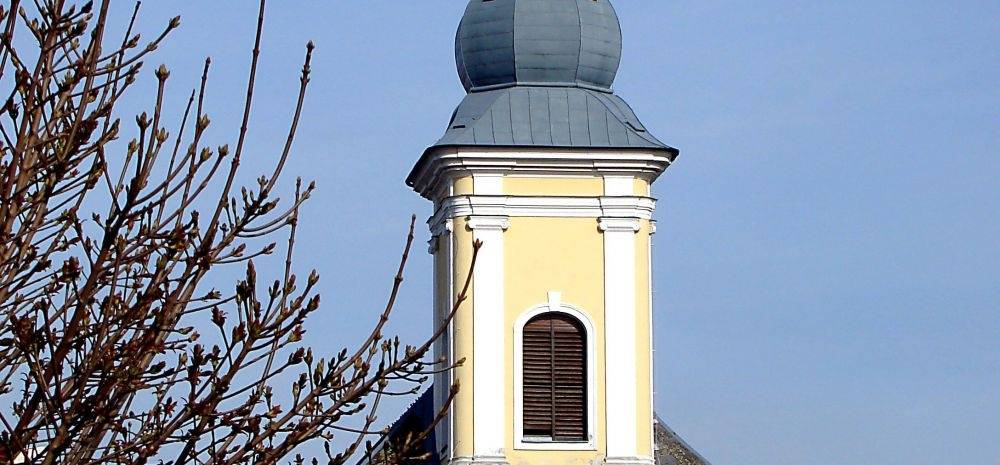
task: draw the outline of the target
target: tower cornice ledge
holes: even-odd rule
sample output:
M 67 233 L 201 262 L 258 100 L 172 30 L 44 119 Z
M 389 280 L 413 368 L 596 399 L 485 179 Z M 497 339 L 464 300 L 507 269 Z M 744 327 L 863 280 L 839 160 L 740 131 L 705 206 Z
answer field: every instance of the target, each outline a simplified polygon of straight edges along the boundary
M 656 461 L 651 457 L 608 457 L 604 461 L 605 465 L 654 465 Z
M 598 224 L 599 229 L 603 232 L 625 232 L 636 233 L 641 230 L 641 224 L 639 219 L 635 218 L 612 218 L 606 217 L 599 219 Z
M 557 218 L 632 218 L 646 220 L 651 220 L 657 201 L 651 197 L 631 196 L 573 197 L 568 196 L 454 196 L 443 199 L 434 215 L 427 222 L 433 232 L 441 229 L 441 225 L 453 219 L 463 217 L 534 217 Z
M 469 216 L 466 224 L 470 230 L 493 230 L 506 231 L 510 226 L 509 218 L 505 216 Z
M 505 456 L 478 456 L 466 457 L 455 457 L 450 461 L 450 465 L 510 465 Z
M 652 182 L 669 167 L 677 154 L 667 150 L 630 150 L 590 148 L 584 149 L 529 149 L 514 147 L 506 148 L 488 148 L 438 147 L 426 152 L 408 176 L 407 184 L 424 197 L 430 199 L 440 198 L 442 181 L 463 174 L 468 175 L 478 173 L 550 175 L 585 174 L 596 175 L 619 174 L 640 177 Z

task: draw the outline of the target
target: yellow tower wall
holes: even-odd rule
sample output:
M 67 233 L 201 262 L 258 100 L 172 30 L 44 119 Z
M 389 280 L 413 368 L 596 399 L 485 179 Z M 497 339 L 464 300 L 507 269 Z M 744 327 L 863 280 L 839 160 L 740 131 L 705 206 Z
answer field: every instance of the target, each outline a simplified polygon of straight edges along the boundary
M 502 216 L 505 228 L 500 236 L 502 243 L 502 281 L 503 367 L 490 367 L 502 370 L 502 391 L 494 386 L 502 406 L 502 457 L 492 457 L 483 463 L 519 465 L 604 465 L 608 456 L 608 413 L 605 408 L 607 383 L 631 383 L 635 393 L 635 457 L 617 457 L 613 463 L 643 464 L 653 456 L 652 352 L 650 250 L 655 224 L 646 218 L 636 218 L 638 229 L 634 237 L 634 320 L 635 380 L 606 380 L 606 298 L 607 274 L 605 234 L 600 224 L 601 214 L 585 215 L 558 210 L 559 214 L 520 213 L 521 205 L 499 204 L 510 199 L 541 199 L 559 204 L 565 198 L 568 204 L 604 205 L 623 198 L 636 203 L 648 218 L 652 207 L 645 211 L 641 200 L 649 197 L 651 176 L 617 176 L 613 189 L 599 172 L 588 175 L 500 174 L 488 171 L 481 180 L 478 173 L 455 171 L 442 176 L 434 195 L 436 214 L 431 226 L 438 231 L 431 248 L 435 250 L 436 321 L 441 322 L 465 283 L 473 253 L 474 232 L 470 219 L 484 216 L 496 219 L 496 212 L 470 202 L 471 214 L 452 212 L 457 199 L 485 199 L 488 208 L 505 208 L 513 212 Z M 561 303 L 583 313 L 590 321 L 593 344 L 592 387 L 593 416 L 591 443 L 551 446 L 519 442 L 517 420 L 516 326 L 526 313 L 547 305 L 554 292 Z M 438 430 L 444 459 L 462 465 L 478 463 L 482 448 L 476 446 L 476 336 L 475 280 L 455 317 L 449 340 L 437 348 L 442 353 L 453 351 L 451 361 L 464 359 L 464 363 L 452 373 L 438 377 L 436 383 L 443 389 L 452 379 L 461 385 L 445 427 Z
M 589 317 L 595 329 L 595 385 L 595 424 L 596 448 L 592 450 L 566 451 L 531 450 L 515 445 L 514 381 L 515 376 L 513 362 L 506 366 L 506 417 L 510 420 L 506 428 L 508 459 L 512 465 L 559 464 L 581 464 L 594 463 L 604 456 L 604 370 L 605 364 L 603 352 L 604 300 L 603 284 L 604 274 L 602 237 L 597 229 L 596 219 L 587 218 L 513 218 L 505 236 L 506 306 L 506 323 L 511 336 L 507 339 L 505 350 L 512 360 L 515 356 L 514 343 L 515 322 L 522 314 L 536 307 L 545 305 L 549 291 L 561 292 L 562 303 L 578 308 Z

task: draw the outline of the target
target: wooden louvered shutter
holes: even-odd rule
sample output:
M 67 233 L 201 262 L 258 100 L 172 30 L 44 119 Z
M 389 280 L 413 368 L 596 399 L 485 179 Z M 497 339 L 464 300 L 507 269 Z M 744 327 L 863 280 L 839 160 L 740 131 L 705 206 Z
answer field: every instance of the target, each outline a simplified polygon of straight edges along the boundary
M 552 366 L 551 347 L 552 343 L 550 322 L 543 318 L 536 318 L 526 325 L 523 332 L 523 416 L 523 434 L 527 437 L 552 437 L 552 415 L 553 411 L 552 398 Z
M 525 437 L 545 438 L 556 441 L 587 441 L 586 345 L 585 332 L 576 320 L 566 315 L 556 314 L 547 314 L 532 319 L 525 327 L 523 333 L 523 433 Z

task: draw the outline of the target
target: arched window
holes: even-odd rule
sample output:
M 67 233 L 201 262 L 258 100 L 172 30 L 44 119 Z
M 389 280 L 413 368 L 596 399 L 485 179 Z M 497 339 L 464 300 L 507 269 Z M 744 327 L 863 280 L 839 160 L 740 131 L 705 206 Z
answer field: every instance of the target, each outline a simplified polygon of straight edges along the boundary
M 523 328 L 522 355 L 522 429 L 524 440 L 562 442 L 588 442 L 587 344 L 586 331 L 578 320 L 564 313 L 544 313 L 529 320 Z

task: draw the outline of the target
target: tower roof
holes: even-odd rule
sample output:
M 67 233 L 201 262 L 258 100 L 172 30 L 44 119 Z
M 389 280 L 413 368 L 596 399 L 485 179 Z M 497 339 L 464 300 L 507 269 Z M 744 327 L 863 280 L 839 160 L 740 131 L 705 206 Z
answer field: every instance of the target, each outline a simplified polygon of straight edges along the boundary
M 612 92 L 612 88 L 621 58 L 622 36 L 618 18 L 610 0 L 470 0 L 456 35 L 456 57 L 459 74 L 468 93 L 453 114 L 443 137 L 427 149 L 408 177 L 407 183 L 413 185 L 418 174 L 440 148 L 531 148 L 596 149 L 610 151 L 656 152 L 672 161 L 679 151 L 665 144 L 649 133 L 626 102 Z
M 618 18 L 609 0 L 470 0 L 456 36 L 456 58 L 459 75 L 467 91 L 473 92 L 514 85 L 537 85 L 583 87 L 610 92 L 621 58 L 622 37 Z
M 458 107 L 444 136 L 437 142 L 436 146 L 532 146 L 539 147 L 672 150 L 648 132 L 625 101 L 613 94 L 586 89 L 567 87 L 516 87 L 469 93 Z

